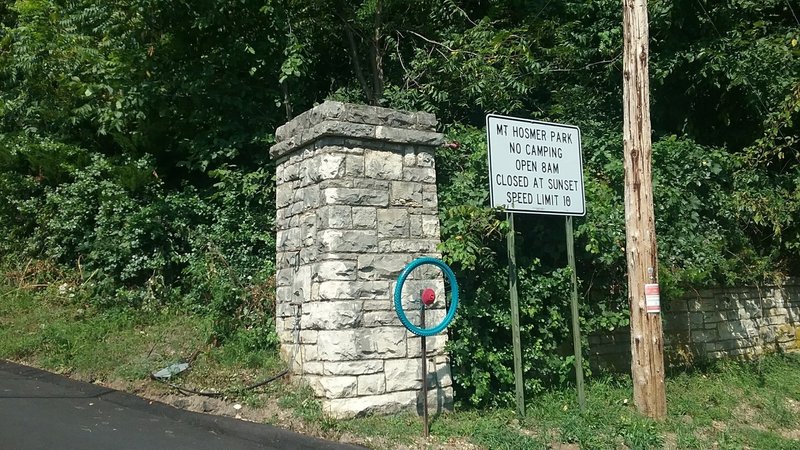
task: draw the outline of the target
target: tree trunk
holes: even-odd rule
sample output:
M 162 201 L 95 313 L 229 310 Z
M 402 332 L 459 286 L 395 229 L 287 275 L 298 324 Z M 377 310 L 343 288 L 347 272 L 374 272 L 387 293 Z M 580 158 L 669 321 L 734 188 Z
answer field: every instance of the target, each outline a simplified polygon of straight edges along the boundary
M 372 49 L 373 90 L 373 97 L 376 105 L 380 103 L 383 97 L 384 85 L 384 80 L 381 44 L 382 37 L 381 33 L 382 23 L 382 0 L 376 0 L 376 8 L 374 22 Z
M 623 67 L 624 81 L 624 146 L 626 249 L 630 310 L 632 367 L 635 406 L 643 415 L 661 420 L 666 414 L 663 350 L 663 333 L 660 313 L 648 312 L 645 294 L 645 284 L 657 284 L 658 274 L 651 171 L 652 159 L 648 69 L 648 21 L 646 0 L 623 0 L 623 21 L 624 43 Z
M 358 45 L 355 38 L 355 33 L 344 11 L 344 5 L 341 8 L 343 12 L 335 13 L 340 20 L 342 22 L 348 43 L 349 54 L 355 75 L 364 92 L 369 104 L 376 104 L 376 101 L 374 93 L 367 82 L 366 78 L 361 67 L 358 51 Z

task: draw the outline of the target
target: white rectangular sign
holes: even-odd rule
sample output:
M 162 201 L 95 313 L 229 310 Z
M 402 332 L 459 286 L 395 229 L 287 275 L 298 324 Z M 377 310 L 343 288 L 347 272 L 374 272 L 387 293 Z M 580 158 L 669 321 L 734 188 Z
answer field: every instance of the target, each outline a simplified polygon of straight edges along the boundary
M 525 213 L 584 216 L 585 204 L 580 131 L 578 127 L 490 114 L 486 116 L 491 207 L 504 207 L 507 211 Z

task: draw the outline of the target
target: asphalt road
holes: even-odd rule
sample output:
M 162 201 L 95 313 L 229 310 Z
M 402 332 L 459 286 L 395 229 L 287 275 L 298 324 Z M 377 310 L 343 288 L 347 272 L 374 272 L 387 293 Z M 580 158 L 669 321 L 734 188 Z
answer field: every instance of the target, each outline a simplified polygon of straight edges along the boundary
M 360 448 L 321 440 L 267 425 L 252 423 L 226 417 L 213 416 L 186 411 L 100 386 L 76 381 L 36 369 L 0 360 L 0 448 L 7 449 L 265 449 L 303 449 L 352 450 Z

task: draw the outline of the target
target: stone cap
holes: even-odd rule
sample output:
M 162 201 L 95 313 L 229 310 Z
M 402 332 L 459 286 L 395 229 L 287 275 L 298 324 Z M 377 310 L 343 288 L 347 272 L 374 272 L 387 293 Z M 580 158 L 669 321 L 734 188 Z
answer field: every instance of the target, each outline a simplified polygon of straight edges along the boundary
M 270 156 L 275 160 L 322 137 L 335 137 L 376 140 L 400 144 L 439 146 L 443 141 L 443 135 L 434 131 L 438 122 L 433 114 L 422 112 L 409 112 L 374 106 L 361 105 L 331 101 L 327 101 L 303 113 L 276 130 L 276 144 L 270 148 Z

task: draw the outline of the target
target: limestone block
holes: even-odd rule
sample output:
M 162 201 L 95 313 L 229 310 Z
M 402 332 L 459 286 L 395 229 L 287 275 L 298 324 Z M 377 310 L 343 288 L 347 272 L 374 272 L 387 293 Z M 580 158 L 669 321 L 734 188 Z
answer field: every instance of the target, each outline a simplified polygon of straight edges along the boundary
M 355 280 L 356 276 L 356 271 L 357 265 L 356 261 L 340 260 L 329 260 L 316 263 L 312 267 L 312 276 L 314 280 L 323 281 L 334 281 Z
M 299 249 L 301 245 L 301 231 L 298 227 L 285 230 L 279 230 L 276 234 L 276 247 L 281 251 L 295 251 Z
M 417 158 L 416 165 L 420 167 L 428 167 L 433 168 L 435 164 L 434 163 L 434 157 L 432 153 L 428 150 L 422 150 L 417 153 Z
M 452 377 L 450 365 L 448 360 L 445 362 L 439 363 L 435 363 L 435 371 L 429 375 L 436 379 L 429 381 L 429 385 L 433 386 L 444 387 L 448 387 L 452 386 Z
M 403 172 L 403 180 L 406 181 L 426 183 L 436 183 L 436 176 L 435 169 L 431 168 L 410 168 L 406 167 Z
M 413 207 L 417 208 L 424 206 L 424 186 L 419 183 L 402 181 L 396 181 L 391 183 L 391 205 L 396 206 Z
M 383 327 L 379 328 L 363 328 L 359 330 L 355 337 L 355 345 L 358 355 L 363 358 L 402 358 L 406 356 L 406 336 L 407 330 L 403 327 Z
M 335 153 L 325 153 L 314 158 L 314 162 L 316 166 L 317 175 L 316 180 L 318 181 L 343 177 L 346 170 L 346 155 Z
M 354 376 L 305 376 L 304 379 L 315 392 L 319 396 L 330 399 L 352 397 L 357 394 L 358 382 L 358 378 Z
M 396 313 L 393 311 L 382 310 L 384 311 L 368 311 L 364 313 L 363 320 L 363 327 L 399 326 L 401 323 Z
M 289 205 L 293 202 L 294 194 L 294 186 L 290 183 L 284 183 L 276 186 L 276 208 L 283 208 Z
M 429 239 L 440 239 L 440 227 L 439 220 L 438 216 L 432 215 L 422 216 L 422 228 L 423 236 Z
M 438 206 L 438 197 L 436 187 L 435 185 L 424 185 L 422 191 L 422 204 L 424 208 L 429 208 L 435 211 Z
M 303 325 L 306 330 L 334 330 L 359 327 L 362 321 L 363 313 L 361 302 L 352 300 L 348 301 L 309 302 L 304 305 L 303 312 Z
M 392 237 L 405 238 L 409 237 L 409 217 L 408 212 L 404 209 L 381 209 L 377 210 L 377 226 L 379 238 Z
M 291 268 L 284 268 L 276 271 L 275 279 L 276 283 L 276 286 L 288 286 L 291 284 L 294 274 L 295 269 Z
M 375 230 L 339 230 L 330 229 L 319 232 L 319 240 L 320 250 L 324 252 L 374 252 L 378 243 L 377 234 Z
M 366 189 L 374 190 L 379 191 L 389 191 L 390 181 L 377 180 L 370 178 L 354 178 L 353 181 L 353 188 Z
M 315 344 L 309 344 L 307 345 L 301 345 L 301 351 L 302 361 L 308 362 L 311 361 L 317 362 L 320 361 L 319 353 L 318 348 Z
M 347 155 L 345 166 L 345 175 L 352 178 L 361 177 L 365 176 L 365 157 L 362 155 Z
M 367 149 L 365 152 L 365 174 L 373 178 L 385 180 L 400 180 L 403 176 L 403 167 L 402 163 L 403 159 L 402 155 L 397 153 L 382 151 L 376 151 Z
M 302 344 L 316 344 L 318 339 L 318 331 L 308 329 L 304 329 L 299 332 L 299 342 Z
M 381 374 L 381 377 L 384 369 L 384 361 L 380 359 L 367 360 L 363 360 L 338 362 L 325 362 L 324 366 L 324 374 L 329 375 L 354 375 Z
M 422 215 L 411 215 L 409 218 L 409 229 L 411 238 L 424 238 L 422 227 Z
M 365 188 L 326 188 L 321 190 L 322 198 L 325 204 L 335 204 L 357 206 L 384 206 L 388 205 L 389 197 L 389 193 L 385 191 L 381 191 Z
M 767 325 L 773 326 L 786 324 L 787 322 L 787 316 L 783 315 L 777 315 L 775 316 L 770 316 L 766 317 L 763 319 L 763 323 Z
M 373 207 L 352 207 L 352 215 L 353 227 L 359 229 L 375 229 L 377 222 L 377 209 Z
M 429 356 L 434 356 L 445 355 L 444 349 L 448 339 L 447 334 L 443 333 L 435 336 L 426 337 L 426 348 Z M 421 354 L 421 338 L 418 336 L 410 336 L 408 340 L 408 357 L 420 358 Z
M 347 229 L 352 228 L 351 206 L 335 205 L 330 205 L 316 209 L 316 217 L 318 221 L 318 225 L 319 229 Z
M 374 311 L 392 311 L 392 314 L 396 314 L 393 311 L 394 309 L 392 297 L 393 287 L 391 287 L 389 291 L 390 293 L 383 299 L 375 300 L 371 300 L 365 299 L 363 303 L 365 312 Z M 365 318 L 366 321 L 366 315 Z
M 363 281 L 359 282 L 341 281 L 326 281 L 319 283 L 318 293 L 311 299 L 316 300 L 343 300 L 391 298 L 390 288 L 391 282 L 387 281 Z
M 395 392 L 377 395 L 362 396 L 354 398 L 342 399 L 333 399 L 323 402 L 323 412 L 332 417 L 341 419 L 376 414 L 389 414 L 412 410 L 416 407 L 417 397 L 417 391 L 405 391 L 403 392 Z
M 740 323 L 732 322 L 723 322 L 719 323 L 717 329 L 720 340 L 735 339 L 748 339 L 750 334 L 745 326 Z
M 406 148 L 403 157 L 403 164 L 404 168 L 407 168 L 416 166 L 417 158 L 416 152 L 414 148 Z
M 746 342 L 743 342 L 739 340 L 735 339 L 728 340 L 724 340 L 716 342 L 717 346 L 717 350 L 728 351 L 735 349 L 742 348 L 740 347 L 750 345 Z
M 439 241 L 434 239 L 385 239 L 378 242 L 377 248 L 379 253 L 386 253 L 390 252 L 397 253 L 410 253 L 430 255 L 436 251 Z
M 281 300 L 283 305 L 284 304 L 288 306 L 292 295 L 293 290 L 291 286 L 280 286 L 276 288 L 276 298 Z
M 321 191 L 319 186 L 315 184 L 296 190 L 294 199 L 295 205 L 301 205 L 301 211 L 307 211 L 315 209 L 321 205 Z
M 308 361 L 306 360 L 302 362 L 301 373 L 303 375 L 323 375 L 323 363 L 316 361 Z
M 419 131 L 402 128 L 397 128 L 385 126 L 375 126 L 375 138 L 385 140 L 397 142 L 408 142 L 416 144 L 421 144 L 435 146 L 439 145 L 443 142 L 442 135 L 435 133 L 431 133 L 427 131 Z
M 383 373 L 358 376 L 357 387 L 357 392 L 359 396 L 384 394 L 386 392 L 385 385 L 385 377 Z
M 719 337 L 716 330 L 707 330 L 709 331 L 704 331 L 692 333 L 691 336 L 692 342 L 699 343 L 706 343 L 713 342 L 719 339 Z
M 359 359 L 359 353 L 356 347 L 356 335 L 359 330 L 353 329 L 347 330 L 326 330 L 320 331 L 317 345 L 318 355 L 319 359 L 325 361 L 350 361 Z
M 395 280 L 399 274 L 410 260 L 410 256 L 405 254 L 386 254 L 379 253 L 373 254 L 360 255 L 358 258 L 358 278 L 366 280 Z
M 436 387 L 438 388 L 429 390 L 427 399 L 429 414 L 438 414 L 443 412 L 446 410 L 452 410 L 453 402 L 453 392 L 452 387 Z M 418 393 L 417 398 L 417 414 L 422 415 L 422 398 L 421 393 Z
M 386 360 L 385 365 L 386 391 L 389 392 L 418 389 L 421 389 L 422 371 L 420 358 L 409 358 L 407 359 Z

